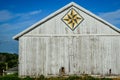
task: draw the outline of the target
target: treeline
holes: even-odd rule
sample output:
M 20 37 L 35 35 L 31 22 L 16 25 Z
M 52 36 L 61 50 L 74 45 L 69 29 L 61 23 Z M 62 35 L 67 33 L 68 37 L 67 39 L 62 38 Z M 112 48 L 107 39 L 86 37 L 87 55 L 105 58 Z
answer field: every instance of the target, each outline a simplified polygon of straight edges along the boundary
M 3 70 L 6 70 L 13 67 L 18 66 L 18 54 L 5 53 L 1 53 L 0 51 L 0 72 L 1 74 Z

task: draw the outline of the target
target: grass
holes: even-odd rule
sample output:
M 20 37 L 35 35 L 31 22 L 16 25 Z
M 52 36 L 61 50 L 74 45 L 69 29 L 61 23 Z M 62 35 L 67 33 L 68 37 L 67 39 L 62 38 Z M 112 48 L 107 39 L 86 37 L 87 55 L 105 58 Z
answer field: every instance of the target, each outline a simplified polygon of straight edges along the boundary
M 75 75 L 67 77 L 53 77 L 47 78 L 42 75 L 38 78 L 30 78 L 29 76 L 25 78 L 19 78 L 17 74 L 13 74 L 11 75 L 2 76 L 1 75 L 0 80 L 119 80 L 117 79 L 103 78 L 97 78 L 90 76 L 87 75 L 83 76 L 77 76 Z

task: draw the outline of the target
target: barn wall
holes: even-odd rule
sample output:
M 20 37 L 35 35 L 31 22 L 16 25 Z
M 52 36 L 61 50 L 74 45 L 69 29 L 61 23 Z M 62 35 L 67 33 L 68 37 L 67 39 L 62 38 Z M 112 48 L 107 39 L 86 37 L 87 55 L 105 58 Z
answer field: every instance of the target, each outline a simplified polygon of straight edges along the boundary
M 64 11 L 56 16 L 55 16 L 49 20 L 45 22 L 44 23 L 37 26 L 38 27 L 34 29 L 29 32 L 28 34 L 120 34 L 114 30 L 107 25 L 100 21 L 85 13 L 79 9 L 75 8 L 76 7 L 71 7 L 71 8 Z M 72 8 L 74 8 L 84 19 L 78 26 L 73 32 L 67 25 L 66 27 L 66 24 L 61 20 L 63 17 L 63 16 Z
M 102 74 L 104 75 L 109 73 L 109 69 L 111 69 L 113 75 L 114 74 L 120 74 L 120 67 L 119 63 L 120 59 L 120 36 L 110 35 L 99 35 L 73 36 L 47 36 L 33 35 L 31 36 L 27 35 L 22 37 L 19 39 L 20 48 L 19 46 L 20 53 L 19 62 L 20 60 L 19 69 L 20 67 L 19 72 L 20 76 L 25 76 L 29 75 L 34 76 L 38 76 L 42 74 L 47 75 L 58 75 L 59 73 L 59 69 L 62 67 L 66 68 L 65 69 L 65 73 L 68 74 L 84 74 L 82 73 L 91 74 Z

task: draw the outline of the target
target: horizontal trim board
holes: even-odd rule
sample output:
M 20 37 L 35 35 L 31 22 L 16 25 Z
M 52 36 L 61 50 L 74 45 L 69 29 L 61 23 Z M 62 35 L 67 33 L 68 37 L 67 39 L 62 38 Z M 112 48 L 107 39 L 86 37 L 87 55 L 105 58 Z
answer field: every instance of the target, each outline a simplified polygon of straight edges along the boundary
M 75 37 L 79 36 L 77 37 L 82 36 L 120 36 L 120 35 L 108 34 L 31 34 L 27 35 L 24 35 L 24 37 L 69 37 L 74 36 L 72 37 L 76 36 Z

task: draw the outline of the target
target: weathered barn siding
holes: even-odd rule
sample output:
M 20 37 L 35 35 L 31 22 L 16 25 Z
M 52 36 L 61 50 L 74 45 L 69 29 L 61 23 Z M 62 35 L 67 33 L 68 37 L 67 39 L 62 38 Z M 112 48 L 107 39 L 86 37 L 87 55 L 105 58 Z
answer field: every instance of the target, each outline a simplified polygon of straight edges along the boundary
M 59 75 L 59 69 L 62 67 L 66 68 L 65 69 L 65 73 L 68 74 L 84 74 L 82 73 L 91 74 L 102 74 L 104 75 L 109 74 L 109 69 L 111 69 L 112 73 L 112 74 L 116 74 L 119 75 L 120 73 L 120 67 L 119 63 L 120 59 L 120 36 L 118 35 L 75 35 L 68 36 L 68 35 L 64 36 L 56 35 L 51 36 L 47 35 L 48 36 L 34 35 L 28 35 L 24 36 L 19 39 L 20 43 L 20 67 L 20 75 L 22 76 L 26 75 L 33 76 L 38 76 L 42 74 L 46 75 Z

